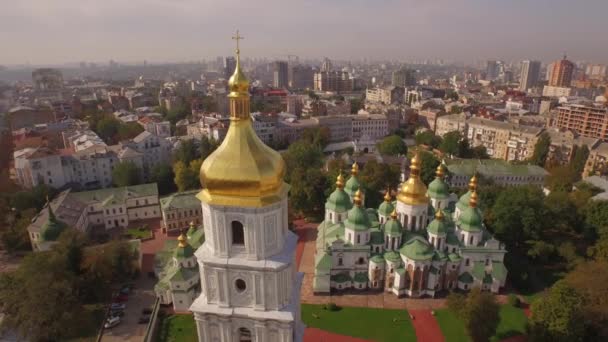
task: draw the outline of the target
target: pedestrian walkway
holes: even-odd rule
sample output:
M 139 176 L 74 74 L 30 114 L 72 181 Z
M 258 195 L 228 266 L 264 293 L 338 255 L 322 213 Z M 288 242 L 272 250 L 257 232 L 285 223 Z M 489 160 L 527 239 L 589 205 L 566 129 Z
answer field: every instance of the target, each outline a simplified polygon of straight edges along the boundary
M 435 318 L 432 314 L 432 310 L 409 310 L 409 313 L 412 318 L 411 322 L 415 330 L 416 336 L 418 342 L 441 342 L 446 341 L 441 331 L 440 327 Z
M 335 334 L 322 330 L 315 328 L 306 328 L 304 335 L 304 342 L 370 342 L 367 340 L 347 336 Z

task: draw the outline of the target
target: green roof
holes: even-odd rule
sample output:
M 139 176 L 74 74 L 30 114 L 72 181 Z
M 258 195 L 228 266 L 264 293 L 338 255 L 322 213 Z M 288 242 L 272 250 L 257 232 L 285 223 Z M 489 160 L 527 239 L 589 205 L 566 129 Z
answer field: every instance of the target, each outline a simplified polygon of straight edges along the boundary
M 326 272 L 331 270 L 332 263 L 332 259 L 330 255 L 328 254 L 324 254 L 320 257 L 317 257 L 317 259 L 315 263 L 315 269 L 321 271 L 326 271 Z
M 482 262 L 475 262 L 472 270 L 472 274 L 475 279 L 482 280 L 485 276 L 486 275 L 485 268 L 485 264 Z
M 432 246 L 423 238 L 418 236 L 414 236 L 414 237 L 407 241 L 400 250 L 400 253 L 409 259 L 414 260 L 427 260 L 431 259 L 434 255 L 434 250 Z
M 386 234 L 390 236 L 401 236 L 403 231 L 401 223 L 397 220 L 392 218 L 385 223 L 384 228 Z
M 366 272 L 361 272 L 359 273 L 355 273 L 354 277 L 354 281 L 358 283 L 366 283 L 369 281 L 368 276 Z
M 394 271 L 401 276 L 404 276 L 405 274 L 405 268 L 401 267 L 399 268 L 398 268 Z
M 458 203 L 457 201 L 456 207 L 461 211 L 462 211 L 466 210 L 469 206 L 470 199 L 472 192 L 471 190 L 470 190 L 460 197 Z
M 383 201 L 380 205 L 378 209 L 378 213 L 385 216 L 390 216 L 393 211 L 395 208 L 395 207 L 392 202 Z
M 486 284 L 491 284 L 493 281 L 492 276 L 490 274 L 486 274 L 483 279 L 483 283 Z
M 482 230 L 482 218 L 480 212 L 477 208 L 473 208 L 469 206 L 465 211 L 461 213 L 459 219 L 458 218 L 459 223 L 458 225 L 460 229 L 469 232 L 478 232 Z
M 384 244 L 384 237 L 383 232 L 377 229 L 373 229 L 371 230 L 370 231 L 370 244 L 373 245 L 379 245 Z
M 342 189 L 336 188 L 331 194 L 327 200 L 325 206 L 326 209 L 331 210 L 338 212 L 344 212 L 352 208 L 353 204 L 349 195 Z
M 358 206 L 354 206 L 351 210 L 348 211 L 347 218 L 345 222 L 345 227 L 357 231 L 361 231 L 369 229 L 371 227 L 371 223 L 369 219 L 368 213 L 363 208 Z
M 427 194 L 430 198 L 439 199 L 443 200 L 448 198 L 449 196 L 449 189 L 447 185 L 442 178 L 437 177 L 430 183 L 428 187 Z
M 42 241 L 55 241 L 63 231 L 67 228 L 67 224 L 57 218 L 53 212 L 50 204 L 51 203 L 47 204 L 48 212 L 48 220 L 44 225 L 41 230 L 40 237 Z
M 201 203 L 196 196 L 200 190 L 195 190 L 189 191 L 175 193 L 171 195 L 160 199 L 160 205 L 163 210 L 182 209 L 200 208 Z
M 383 256 L 379 254 L 377 255 L 375 255 L 371 258 L 370 259 L 371 261 L 377 264 L 382 263 L 385 261 Z
M 333 275 L 330 277 L 331 281 L 333 281 L 339 283 L 343 283 L 348 281 L 352 281 L 352 279 L 348 272 L 344 272 L 346 273 L 340 273 Z
M 458 281 L 468 284 L 474 283 L 473 282 L 473 277 L 467 272 L 465 272 L 458 277 Z
M 351 176 L 346 183 L 344 188 L 346 192 L 349 196 L 354 197 L 356 191 L 360 189 L 361 188 L 360 183 L 356 176 L 352 175 Z
M 192 257 L 194 254 L 194 250 L 190 244 L 186 244 L 183 248 L 178 245 L 174 252 L 174 256 L 178 259 L 183 259 Z
M 452 245 L 459 246 L 460 244 L 460 242 L 458 238 L 455 234 L 456 233 L 449 231 L 446 236 L 446 240 L 447 244 Z
M 394 251 L 389 251 L 385 253 L 384 252 L 383 258 L 386 260 L 393 262 L 400 262 L 401 260 L 400 254 Z
M 492 262 L 492 271 L 491 273 L 493 278 L 503 281 L 506 279 L 507 274 L 507 270 L 503 263 L 501 262 Z
M 200 227 L 193 232 L 188 231 L 188 242 L 195 250 L 197 249 L 204 243 L 205 239 L 204 230 Z
M 448 256 L 449 261 L 452 262 L 457 262 L 461 260 L 462 259 L 459 254 L 453 253 L 449 253 Z
M 442 251 L 435 250 L 433 257 L 433 260 L 438 261 L 443 261 L 448 260 L 448 257 L 446 253 Z
M 427 227 L 427 231 L 432 234 L 437 235 L 443 235 L 447 234 L 448 228 L 446 221 L 445 223 L 445 218 L 440 220 L 440 219 L 435 218 Z
M 450 173 L 457 176 L 462 176 L 471 177 L 476 173 L 486 177 L 509 176 L 547 176 L 548 172 L 541 167 L 529 164 L 512 164 L 506 161 L 497 159 L 489 159 L 485 160 L 475 159 L 460 159 L 456 160 L 446 160 L 447 168 Z
M 148 183 L 150 184 L 145 184 L 115 188 L 109 188 L 80 192 L 69 193 L 74 196 L 79 200 L 88 204 L 89 203 L 101 202 L 104 206 L 124 203 L 127 199 L 148 196 L 158 196 L 157 183 Z
M 198 275 L 198 272 L 192 269 L 185 268 L 183 267 L 179 267 L 170 277 L 170 281 L 174 282 L 177 281 L 181 282 L 186 281 L 195 277 Z

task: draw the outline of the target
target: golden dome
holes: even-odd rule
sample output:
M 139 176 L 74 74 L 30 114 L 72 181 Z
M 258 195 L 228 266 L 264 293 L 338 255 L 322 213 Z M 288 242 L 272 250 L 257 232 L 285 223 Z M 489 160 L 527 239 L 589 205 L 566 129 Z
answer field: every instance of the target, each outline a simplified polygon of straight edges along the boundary
M 417 205 L 426 204 L 430 201 L 427 195 L 427 188 L 420 178 L 420 173 L 421 167 L 419 155 L 417 151 L 411 161 L 410 168 L 410 175 L 408 180 L 403 183 L 397 197 L 400 202 L 410 205 Z
M 362 192 L 359 190 L 357 190 L 354 196 L 353 200 L 354 204 L 358 207 L 361 207 L 362 203 Z
M 359 167 L 357 163 L 355 161 L 352 165 L 351 171 L 351 175 L 356 176 L 358 175 L 359 171 Z
M 183 248 L 187 246 L 188 244 L 186 234 L 185 236 L 184 232 L 181 232 L 177 240 L 178 240 L 178 247 Z
M 389 203 L 393 200 L 392 199 L 390 192 L 390 188 L 387 188 L 387 190 L 384 196 L 384 201 L 388 203 Z
M 476 174 L 474 174 L 470 180 L 469 185 L 469 190 L 471 191 L 475 191 L 477 188 L 478 182 Z
M 240 62 L 238 42 L 242 38 L 238 34 L 233 38 L 237 40 L 237 63 L 234 73 L 229 82 L 230 117 L 231 121 L 227 134 L 222 143 L 203 163 L 200 170 L 200 178 L 202 190 L 197 197 L 205 203 L 216 205 L 254 207 L 265 206 L 279 201 L 287 194 L 288 186 L 283 180 L 286 170 L 284 161 L 279 153 L 264 144 L 254 131 L 250 115 L 248 88 L 249 84 L 240 67 Z
M 440 209 L 436 212 L 435 217 L 436 219 L 442 221 L 444 218 L 445 217 L 443 211 Z
M 442 163 L 440 163 L 437 168 L 436 171 L 436 177 L 442 179 L 443 179 L 444 175 L 445 175 Z
M 339 189 L 343 189 L 344 187 L 344 178 L 342 174 L 342 172 L 341 171 L 337 177 L 336 183 L 335 183 L 337 188 Z
M 391 214 L 391 218 L 394 220 L 396 220 L 398 216 L 396 210 L 397 209 L 393 209 L 392 213 Z
M 478 197 L 476 190 L 473 190 L 472 194 L 471 194 L 469 202 L 469 206 L 472 208 L 476 208 L 477 207 L 477 203 Z

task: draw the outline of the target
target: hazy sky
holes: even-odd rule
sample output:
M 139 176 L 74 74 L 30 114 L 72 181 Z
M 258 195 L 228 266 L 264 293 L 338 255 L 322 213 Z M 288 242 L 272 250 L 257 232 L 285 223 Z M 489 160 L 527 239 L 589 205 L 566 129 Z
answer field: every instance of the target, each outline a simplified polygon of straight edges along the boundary
M 230 37 L 237 27 L 246 38 L 241 45 L 245 56 L 277 58 L 288 53 L 304 57 L 357 58 L 439 58 L 468 61 L 496 58 L 510 59 L 535 58 L 546 60 L 558 58 L 565 50 L 572 59 L 608 63 L 608 0 L 241 0 L 0 0 L 0 64 L 34 63 L 57 63 L 87 61 L 175 61 L 193 60 L 231 54 L 234 48 Z

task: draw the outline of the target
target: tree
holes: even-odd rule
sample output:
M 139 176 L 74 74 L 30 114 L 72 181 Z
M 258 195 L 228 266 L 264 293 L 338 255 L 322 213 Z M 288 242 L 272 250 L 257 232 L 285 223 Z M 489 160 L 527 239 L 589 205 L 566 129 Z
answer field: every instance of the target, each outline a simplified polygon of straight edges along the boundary
M 176 162 L 173 166 L 173 171 L 175 176 L 174 179 L 175 184 L 176 184 L 179 192 L 184 191 L 196 189 L 200 189 L 201 185 L 199 178 L 199 174 L 202 163 L 202 159 L 196 159 L 192 160 L 188 166 L 181 161 Z
M 436 170 L 440 162 L 433 153 L 425 151 L 421 151 L 419 155 L 421 160 L 422 167 L 421 172 L 421 178 L 424 183 L 428 184 L 435 179 Z
M 470 150 L 470 154 L 471 158 L 478 159 L 490 159 L 490 157 L 485 146 L 481 145 L 480 146 L 476 146 L 474 147 Z M 466 138 L 462 140 L 468 140 Z
M 561 166 L 557 166 L 549 169 L 549 175 L 546 180 L 546 186 L 552 191 L 564 191 L 568 192 L 572 190 L 572 186 L 580 176 L 579 176 L 571 165 L 565 165 Z
M 462 136 L 459 131 L 452 131 L 445 134 L 439 146 L 439 150 L 446 154 L 458 157 L 463 157 L 466 152 L 467 152 L 468 148 L 468 142 L 464 150 L 461 144 Z
M 219 143 L 216 140 L 208 138 L 207 136 L 204 136 L 201 138 L 199 152 L 200 150 L 200 156 L 199 158 L 203 160 L 205 159 L 219 147 Z
M 99 136 L 102 139 L 109 144 L 115 143 L 117 139 L 116 138 L 119 130 L 120 124 L 118 120 L 113 117 L 105 117 L 98 121 L 95 127 L 95 131 Z
M 374 160 L 370 160 L 365 165 L 360 175 L 360 178 L 365 187 L 365 194 L 366 206 L 374 208 L 378 207 L 383 202 L 383 193 L 387 188 L 396 189 L 399 183 L 400 173 L 400 169 L 398 165 L 391 165 L 381 164 Z M 330 178 L 329 181 L 335 180 L 335 178 Z
M 467 297 L 465 305 L 461 312 L 461 316 L 465 324 L 466 331 L 471 338 L 473 342 L 482 342 L 489 341 L 491 337 L 495 334 L 500 320 L 499 313 L 499 306 L 493 294 L 487 292 L 483 292 L 478 288 L 473 288 Z
M 558 342 L 565 341 L 582 341 L 585 329 L 582 312 L 582 302 L 583 298 L 574 288 L 570 286 L 564 281 L 559 281 L 553 285 L 549 291 L 540 298 L 533 302 L 531 308 L 532 314 L 529 320 L 529 337 L 531 341 L 554 341 Z
M 172 167 L 166 164 L 157 164 L 151 171 L 151 181 L 157 183 L 159 195 L 166 195 L 170 193 L 175 192 L 177 188 L 174 182 L 175 175 L 174 175 Z
M 590 151 L 586 144 L 581 147 L 575 145 L 573 149 L 573 157 L 571 161 L 571 165 L 573 168 L 578 180 L 581 176 L 584 170 L 585 165 L 589 156 Z
M 135 122 L 130 122 L 126 123 L 120 123 L 117 133 L 117 140 L 120 141 L 132 139 L 144 131 L 143 127 L 137 123 Z
M 603 237 L 608 237 L 608 201 L 593 200 L 588 203 L 584 209 L 585 223 L 594 234 Z
M 350 112 L 352 114 L 356 114 L 360 111 L 359 110 L 363 108 L 363 100 L 358 98 L 354 99 L 351 99 L 349 100 L 351 109 Z
M 41 210 L 47 201 L 47 198 L 53 198 L 57 194 L 57 190 L 45 184 L 41 184 L 36 186 L 29 190 L 21 191 L 15 193 L 10 196 L 10 205 L 15 208 L 17 212 L 19 212 L 30 208 L 34 208 L 38 211 Z
M 441 142 L 441 138 L 435 135 L 433 132 L 429 131 L 422 131 L 424 132 L 420 132 L 415 135 L 415 141 L 417 145 L 426 145 L 435 148 L 439 146 Z
M 113 184 L 118 187 L 122 187 L 127 186 L 136 185 L 141 183 L 140 171 L 136 164 L 127 160 L 126 162 L 121 162 L 116 165 L 112 171 L 112 176 Z
M 533 154 L 530 161 L 534 164 L 543 167 L 546 163 L 549 152 L 549 150 L 551 143 L 551 138 L 547 132 L 543 132 L 540 136 L 535 146 Z
M 330 187 L 327 177 L 323 174 L 321 170 L 317 168 L 299 168 L 293 171 L 291 184 L 290 197 L 290 202 L 293 208 L 305 215 L 314 217 L 315 219 L 319 219 L 323 217 L 325 201 L 326 201 L 325 190 Z
M 291 144 L 283 155 L 287 168 L 286 181 L 290 183 L 293 178 L 293 173 L 298 169 L 319 168 L 323 165 L 323 155 L 322 150 L 319 146 L 311 144 L 302 140 L 298 140 Z
M 302 133 L 300 140 L 321 148 L 322 149 L 326 147 L 329 142 L 330 134 L 330 130 L 326 127 L 317 127 L 315 128 L 306 128 Z
M 543 231 L 546 226 L 546 220 L 548 213 L 544 204 L 544 195 L 541 189 L 530 186 L 524 186 L 520 187 L 513 187 L 504 189 L 498 196 L 492 210 L 494 223 L 492 227 L 497 238 L 505 243 L 508 248 L 523 248 L 525 241 L 532 240 L 539 240 Z
M 173 157 L 175 161 L 180 161 L 187 165 L 193 160 L 201 157 L 201 153 L 194 140 L 190 139 L 191 140 L 183 140 L 175 151 Z
M 403 142 L 402 138 L 396 135 L 391 135 L 386 137 L 376 145 L 378 150 L 381 154 L 392 155 L 405 155 L 407 152 L 407 145 Z
M 6 228 L 0 231 L 0 239 L 5 250 L 10 253 L 14 253 L 18 251 L 31 250 L 31 246 L 28 233 L 27 228 L 31 223 L 31 221 L 37 212 L 36 209 L 31 208 L 24 211 L 11 211 L 10 213 L 6 213 Z

